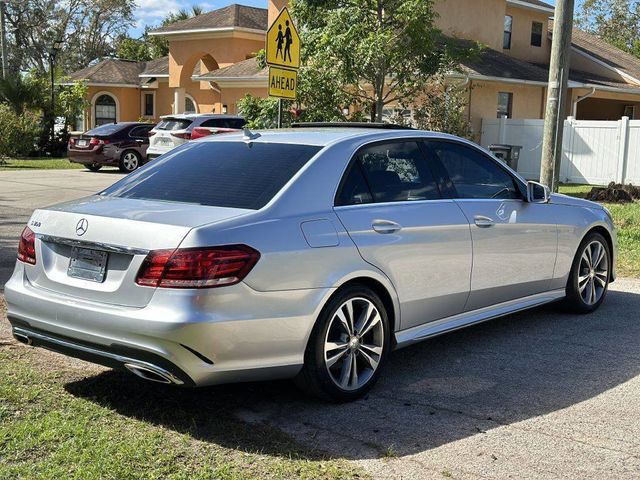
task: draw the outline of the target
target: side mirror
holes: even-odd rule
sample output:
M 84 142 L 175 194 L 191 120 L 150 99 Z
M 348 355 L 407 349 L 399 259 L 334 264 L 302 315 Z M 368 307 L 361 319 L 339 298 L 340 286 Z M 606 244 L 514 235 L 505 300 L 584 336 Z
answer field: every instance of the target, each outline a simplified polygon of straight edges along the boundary
M 548 203 L 551 197 L 550 190 L 548 187 L 537 182 L 529 181 L 527 184 L 527 202 L 532 203 Z

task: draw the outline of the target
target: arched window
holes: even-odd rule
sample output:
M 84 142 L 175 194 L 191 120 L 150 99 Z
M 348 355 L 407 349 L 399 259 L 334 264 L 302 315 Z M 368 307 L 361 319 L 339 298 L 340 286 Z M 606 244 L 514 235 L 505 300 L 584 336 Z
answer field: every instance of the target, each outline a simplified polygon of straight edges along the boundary
M 190 95 L 186 95 L 185 98 L 185 113 L 198 113 L 197 106 L 195 100 Z
M 116 110 L 117 108 L 115 99 L 111 95 L 103 94 L 95 100 L 95 126 L 99 126 L 104 124 L 115 123 L 117 118 L 117 114 Z

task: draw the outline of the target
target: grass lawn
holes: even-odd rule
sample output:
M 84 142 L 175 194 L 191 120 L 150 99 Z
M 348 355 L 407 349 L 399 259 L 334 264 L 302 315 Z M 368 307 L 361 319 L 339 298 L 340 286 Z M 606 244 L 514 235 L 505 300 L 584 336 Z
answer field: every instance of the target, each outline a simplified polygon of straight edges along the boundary
M 34 352 L 14 343 L 9 345 L 0 338 L 0 479 L 213 479 L 220 480 L 243 479 L 347 479 L 368 477 L 347 461 L 329 459 L 319 453 L 302 448 L 281 432 L 265 425 L 244 423 L 232 415 L 240 397 L 258 394 L 245 386 L 242 391 L 227 389 L 221 393 L 204 390 L 182 390 L 143 382 L 128 374 L 109 371 L 100 374 L 81 362 L 74 367 L 61 357 L 39 350 Z
M 617 263 L 617 271 L 620 276 L 626 276 L 640 278 L 640 202 L 621 204 L 616 204 L 604 203 L 612 215 L 617 229 L 617 233 L 619 253 Z M 562 185 L 559 192 L 562 193 L 582 198 L 590 191 L 592 187 L 588 185 Z
M 6 164 L 0 163 L 0 171 L 5 170 L 20 170 L 43 169 L 81 169 L 85 166 L 76 163 L 72 163 L 66 158 L 55 158 L 43 157 L 41 158 L 15 159 L 5 159 Z

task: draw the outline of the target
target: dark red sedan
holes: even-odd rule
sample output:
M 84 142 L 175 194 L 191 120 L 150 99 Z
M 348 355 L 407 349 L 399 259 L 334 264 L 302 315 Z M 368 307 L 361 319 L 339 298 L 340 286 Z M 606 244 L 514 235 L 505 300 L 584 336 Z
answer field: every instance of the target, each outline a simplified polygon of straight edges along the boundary
M 121 123 L 101 125 L 78 136 L 71 136 L 68 145 L 68 157 L 71 162 L 84 164 L 90 171 L 98 171 L 105 165 L 118 167 L 123 172 L 132 172 L 144 163 L 146 156 L 146 151 L 149 145 L 149 131 L 155 126 L 152 124 L 137 122 L 125 122 Z

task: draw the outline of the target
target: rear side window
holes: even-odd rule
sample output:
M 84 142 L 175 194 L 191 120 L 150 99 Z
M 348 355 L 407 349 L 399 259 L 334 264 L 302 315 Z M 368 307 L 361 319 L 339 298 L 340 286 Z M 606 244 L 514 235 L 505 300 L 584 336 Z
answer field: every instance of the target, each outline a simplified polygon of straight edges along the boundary
M 438 189 L 424 157 L 417 143 L 412 141 L 392 142 L 374 145 L 363 148 L 356 154 L 355 163 L 359 168 L 352 167 L 349 175 L 354 177 L 345 179 L 338 200 L 342 205 L 360 203 L 365 203 L 367 198 L 361 186 L 361 182 L 358 178 L 358 169 L 364 176 L 374 202 L 389 202 L 431 200 L 440 198 Z
M 476 149 L 455 142 L 430 142 L 429 145 L 440 163 L 444 172 L 449 178 L 455 192 L 455 196 L 459 198 L 512 199 L 522 198 L 512 176 L 505 170 L 498 165 L 493 160 Z
M 190 203 L 210 206 L 253 209 L 259 209 L 266 205 L 285 184 L 322 148 L 317 146 L 269 143 L 220 142 L 188 143 L 176 149 L 106 189 L 100 194 L 116 197 Z
M 129 132 L 129 136 L 133 138 L 148 138 L 149 134 L 149 132 L 153 127 L 153 125 L 144 125 L 146 126 L 141 126 L 135 127 Z
M 124 129 L 128 125 L 118 124 L 106 124 L 99 126 L 86 132 L 85 135 L 94 136 L 108 136 L 118 132 Z
M 202 127 L 217 128 L 242 129 L 246 122 L 244 119 L 210 119 L 205 121 L 201 125 Z
M 185 129 L 191 125 L 192 121 L 187 119 L 173 119 L 169 118 L 161 121 L 155 128 L 159 130 L 166 130 L 168 131 L 181 130 Z

